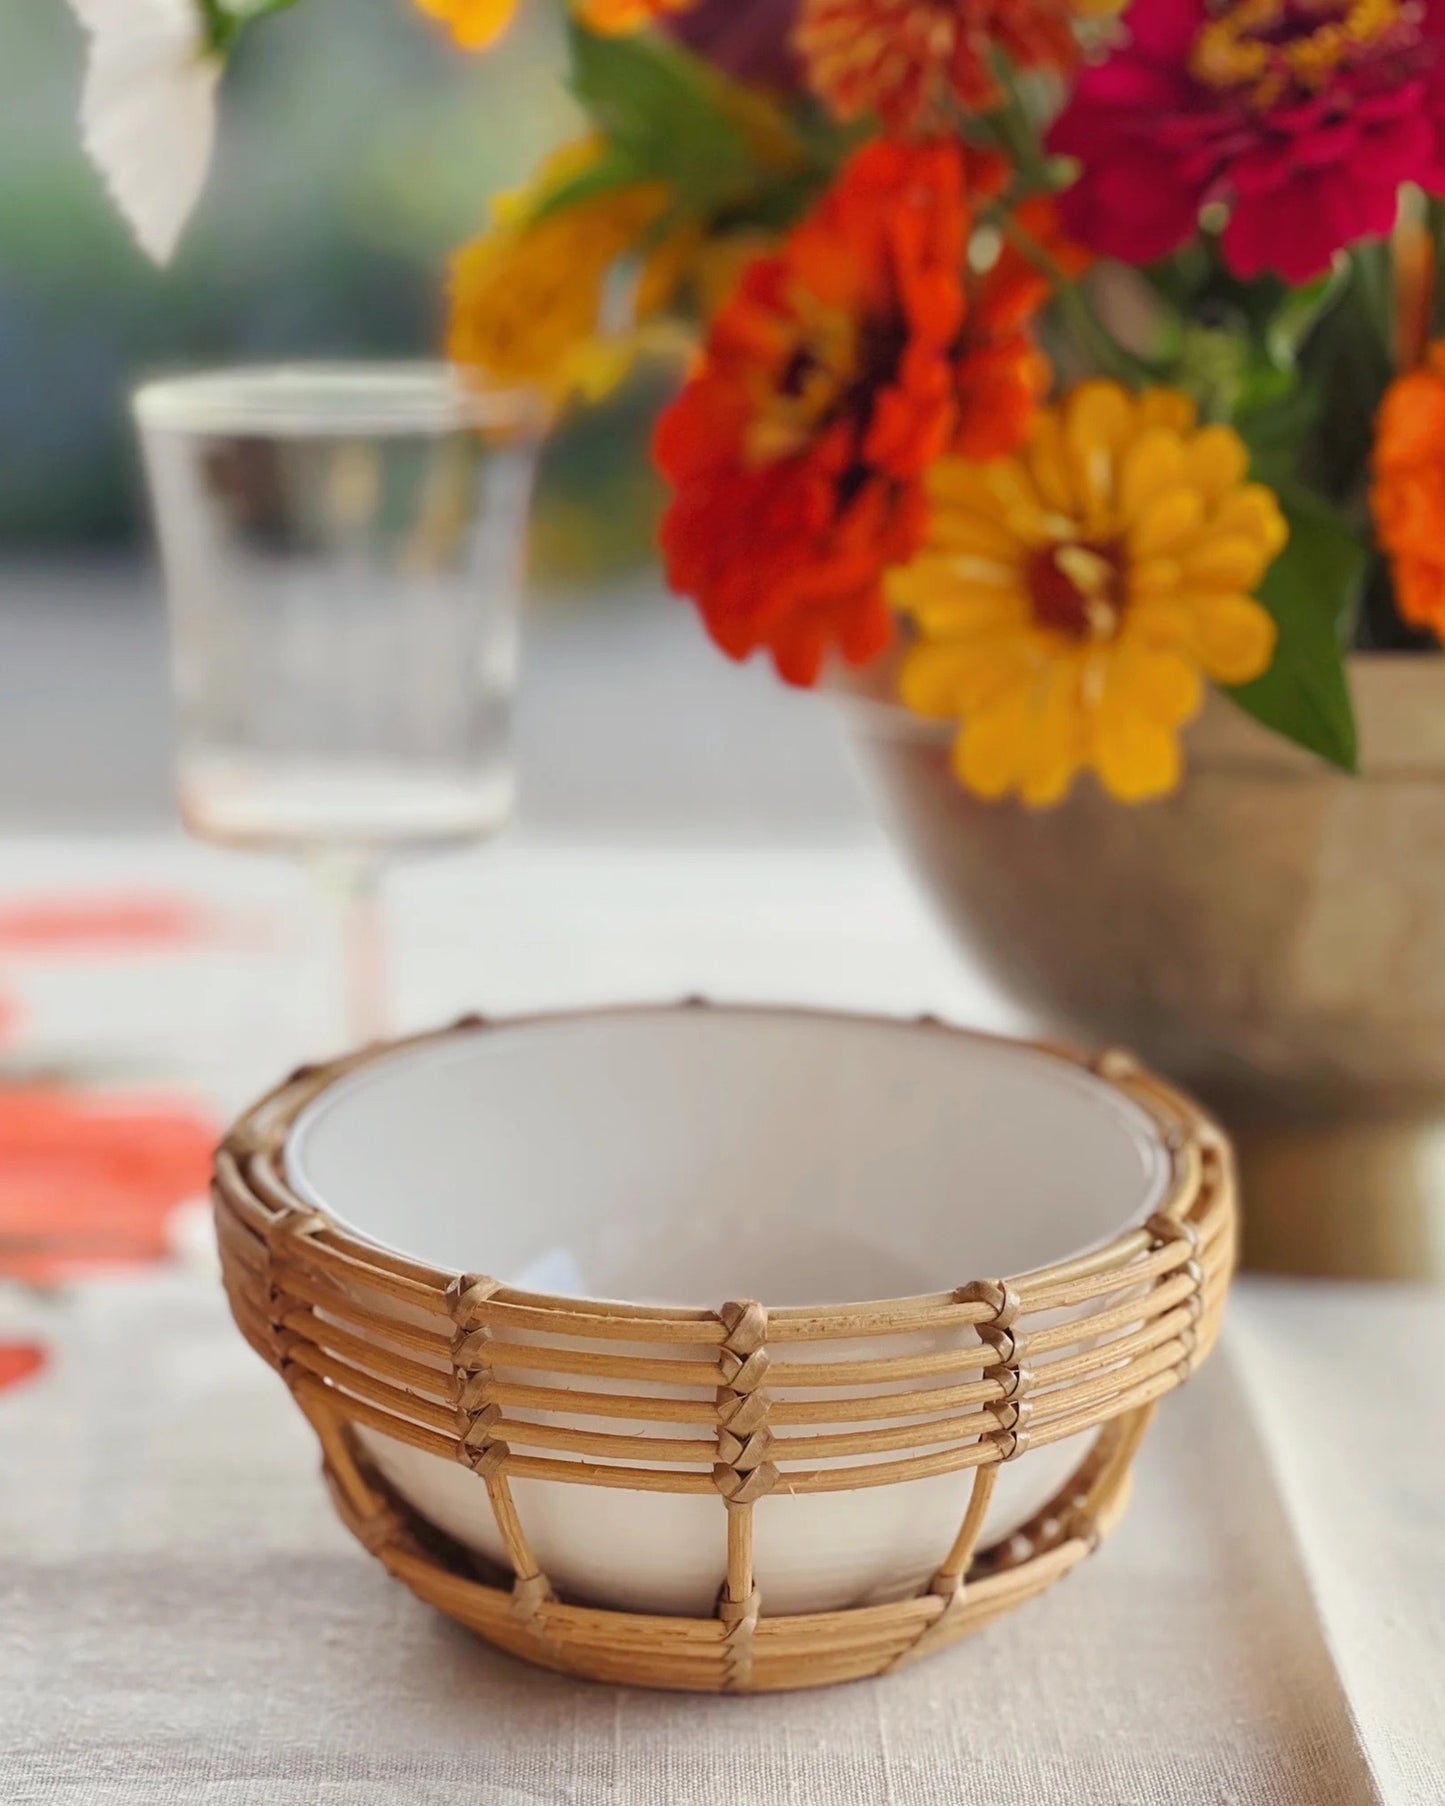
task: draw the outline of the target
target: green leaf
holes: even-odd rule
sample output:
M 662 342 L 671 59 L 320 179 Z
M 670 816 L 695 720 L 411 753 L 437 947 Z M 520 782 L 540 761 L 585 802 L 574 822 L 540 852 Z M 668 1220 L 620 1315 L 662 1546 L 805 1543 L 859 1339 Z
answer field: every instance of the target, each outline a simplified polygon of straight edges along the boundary
M 573 89 L 581 105 L 607 142 L 613 167 L 627 170 L 631 181 L 658 180 L 671 188 L 679 212 L 694 217 L 710 216 L 758 181 L 763 161 L 743 125 L 742 102 L 736 111 L 728 106 L 728 83 L 699 60 L 659 34 L 595 35 L 574 22 L 570 29 Z
M 611 146 L 606 146 L 596 161 L 550 188 L 526 214 L 525 223 L 530 226 L 577 206 L 630 187 L 647 178 L 630 158 Z
M 1299 486 L 1301 447 L 1318 433 L 1321 414 L 1321 398 L 1316 388 L 1292 379 L 1288 387 L 1273 396 L 1256 389 L 1231 422 L 1249 449 L 1253 479 L 1266 483 L 1278 492 Z
M 1269 354 L 1274 363 L 1282 368 L 1293 367 L 1305 342 L 1325 315 L 1339 299 L 1349 281 L 1349 267 L 1342 259 L 1324 275 L 1299 288 L 1288 290 L 1273 311 L 1265 326 L 1265 339 Z
M 1267 573 L 1258 596 L 1277 624 L 1278 642 L 1270 669 L 1252 682 L 1225 690 L 1237 704 L 1266 727 L 1350 773 L 1358 771 L 1357 733 L 1342 653 L 1366 563 L 1365 549 L 1336 513 L 1302 487 L 1279 496 L 1290 524 L 1290 540 Z

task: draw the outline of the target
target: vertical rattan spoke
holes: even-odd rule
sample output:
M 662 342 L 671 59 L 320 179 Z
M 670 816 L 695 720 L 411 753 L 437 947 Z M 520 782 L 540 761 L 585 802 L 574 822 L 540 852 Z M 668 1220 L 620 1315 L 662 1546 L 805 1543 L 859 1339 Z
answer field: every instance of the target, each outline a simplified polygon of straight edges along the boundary
M 489 1352 L 494 1333 L 486 1319 L 486 1305 L 499 1288 L 497 1281 L 482 1275 L 462 1274 L 447 1287 L 446 1299 L 453 1322 L 452 1359 L 458 1437 L 457 1456 L 484 1480 L 497 1528 L 514 1574 L 512 1601 L 517 1618 L 532 1632 L 547 1641 L 545 1610 L 556 1596 L 531 1549 L 518 1516 L 505 1465 L 510 1452 L 507 1443 L 492 1433 L 503 1412 L 490 1394 L 495 1379 Z
M 294 1301 L 287 1293 L 285 1279 L 288 1254 L 296 1242 L 326 1228 L 326 1219 L 317 1212 L 298 1205 L 290 1205 L 278 1211 L 267 1224 L 264 1237 L 267 1321 L 277 1368 L 285 1378 L 292 1337 L 283 1320 Z
M 1117 1510 L 1121 1499 L 1126 1496 L 1131 1466 L 1158 1407 L 1156 1399 L 1106 1427 L 1100 1434 L 1101 1452 L 1084 1484 L 1073 1489 L 1062 1525 L 1067 1538 L 1081 1540 L 1092 1553 L 1112 1525 L 1105 1521 L 1104 1513 Z
M 293 1394 L 317 1437 L 322 1453 L 322 1469 L 334 1506 L 344 1525 L 370 1554 L 384 1559 L 389 1550 L 408 1541 L 404 1520 L 390 1499 L 370 1485 L 358 1466 L 343 1421 L 329 1408 L 323 1387 L 293 1387 Z
M 931 1582 L 930 1591 L 949 1599 L 961 1589 L 981 1536 L 988 1508 L 991 1502 L 998 1474 L 998 1464 L 992 1463 L 975 1469 L 968 1505 L 954 1543 Z
M 1032 1371 L 1022 1364 L 1023 1341 L 1015 1328 L 1022 1307 L 1016 1289 L 1006 1281 L 974 1281 L 955 1294 L 960 1304 L 986 1303 L 993 1314 L 990 1320 L 976 1326 L 976 1333 L 995 1357 L 982 1376 L 1000 1387 L 1000 1398 L 992 1408 L 997 1428 L 989 1435 L 999 1452 L 997 1459 L 976 1468 L 968 1504 L 953 1544 L 926 1591 L 943 1599 L 942 1609 L 893 1665 L 902 1666 L 951 1636 L 957 1619 L 966 1611 L 967 1574 L 980 1540 L 1000 1465 L 1025 1452 L 1028 1440 L 1027 1419 L 1032 1404 L 1026 1395 L 1033 1382 Z
M 777 1484 L 777 1469 L 767 1457 L 774 1441 L 767 1421 L 771 1398 L 764 1383 L 771 1363 L 765 1347 L 768 1312 L 756 1301 L 732 1301 L 717 1312 L 725 1332 L 719 1355 L 723 1381 L 717 1392 L 718 1430 L 714 1481 L 725 1502 L 727 1517 L 727 1566 L 717 1612 L 726 1626 L 724 1684 L 726 1690 L 745 1689 L 751 1676 L 754 1638 L 760 1611 L 760 1596 L 753 1572 L 753 1503 Z

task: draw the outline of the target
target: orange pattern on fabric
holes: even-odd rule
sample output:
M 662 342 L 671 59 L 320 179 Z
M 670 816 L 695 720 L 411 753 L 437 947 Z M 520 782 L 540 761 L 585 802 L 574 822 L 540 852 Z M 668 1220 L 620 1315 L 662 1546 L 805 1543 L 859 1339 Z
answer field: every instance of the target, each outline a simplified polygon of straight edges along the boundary
M 46 1084 L 0 1090 L 0 1278 L 48 1285 L 101 1266 L 154 1263 L 167 1257 L 167 1223 L 179 1204 L 205 1196 L 217 1126 L 190 1101 L 156 1094 L 82 1095 Z
M 0 1394 L 35 1376 L 44 1365 L 46 1357 L 43 1349 L 36 1344 L 0 1342 Z
M 199 911 L 189 902 L 165 896 L 119 894 L 101 897 L 32 899 L 0 905 L 0 955 L 39 953 L 110 953 L 132 949 L 182 947 L 203 939 L 206 925 Z

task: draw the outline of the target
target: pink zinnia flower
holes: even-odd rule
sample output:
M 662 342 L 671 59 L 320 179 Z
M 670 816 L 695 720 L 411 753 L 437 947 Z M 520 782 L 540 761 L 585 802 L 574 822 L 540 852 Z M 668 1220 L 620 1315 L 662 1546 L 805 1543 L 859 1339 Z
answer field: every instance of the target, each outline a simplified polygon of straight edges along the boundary
M 1201 209 L 1218 204 L 1228 211 L 1221 239 L 1224 262 L 1242 279 L 1272 272 L 1295 284 L 1321 274 L 1338 250 L 1391 230 L 1402 182 L 1445 192 L 1445 0 L 1244 0 L 1216 9 L 1201 0 L 1136 0 L 1124 17 L 1125 40 L 1105 61 L 1086 70 L 1049 137 L 1050 150 L 1079 159 L 1083 172 L 1061 201 L 1064 224 L 1072 236 L 1102 253 L 1143 265 L 1168 254 L 1194 234 Z

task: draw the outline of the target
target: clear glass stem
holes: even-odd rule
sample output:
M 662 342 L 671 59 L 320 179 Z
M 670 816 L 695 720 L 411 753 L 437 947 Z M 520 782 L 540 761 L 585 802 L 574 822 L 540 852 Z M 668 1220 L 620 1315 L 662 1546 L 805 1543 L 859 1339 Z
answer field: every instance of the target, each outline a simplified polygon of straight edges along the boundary
M 356 1047 L 384 1038 L 390 1026 L 385 924 L 381 892 L 382 867 L 376 860 L 363 856 L 328 856 L 316 860 L 317 874 L 333 905 L 340 983 L 341 1027 L 346 1047 Z

